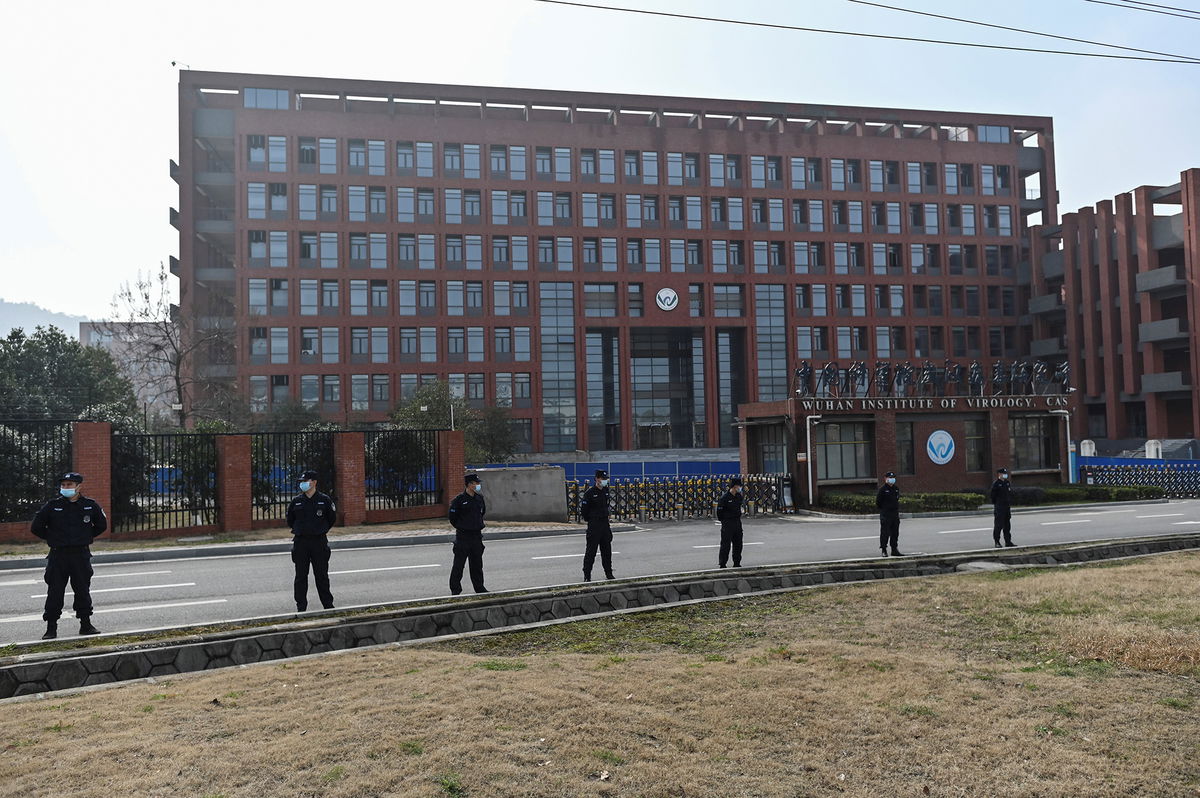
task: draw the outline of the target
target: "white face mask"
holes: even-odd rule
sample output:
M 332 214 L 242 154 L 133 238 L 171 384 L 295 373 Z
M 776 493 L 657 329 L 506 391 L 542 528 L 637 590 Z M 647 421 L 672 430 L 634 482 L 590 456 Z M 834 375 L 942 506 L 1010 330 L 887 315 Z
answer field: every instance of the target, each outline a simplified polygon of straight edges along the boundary
M 310 481 L 303 481 L 299 483 L 299 488 L 301 492 L 307 492 L 311 488 L 312 484 Z
M 885 482 L 889 485 L 894 485 L 897 479 L 893 478 L 887 478 Z
M 474 489 L 476 493 L 482 493 L 483 491 L 483 487 L 481 483 L 475 483 L 474 485 Z
M 602 479 L 598 481 L 599 488 L 600 487 L 606 487 L 610 484 L 608 479 Z
M 60 488 L 60 494 L 65 498 L 69 499 L 74 497 L 77 493 L 77 489 L 73 488 Z

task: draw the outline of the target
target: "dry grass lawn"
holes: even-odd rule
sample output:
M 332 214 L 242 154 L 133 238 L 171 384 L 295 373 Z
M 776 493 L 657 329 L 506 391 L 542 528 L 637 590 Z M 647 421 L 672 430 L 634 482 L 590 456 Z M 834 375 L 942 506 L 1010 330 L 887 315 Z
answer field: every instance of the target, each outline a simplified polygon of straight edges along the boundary
M 904 580 L 734 600 L 429 646 L 346 653 L 0 707 L 0 794 L 7 796 L 473 796 L 1199 796 L 1200 786 L 1200 552 L 1092 567 Z

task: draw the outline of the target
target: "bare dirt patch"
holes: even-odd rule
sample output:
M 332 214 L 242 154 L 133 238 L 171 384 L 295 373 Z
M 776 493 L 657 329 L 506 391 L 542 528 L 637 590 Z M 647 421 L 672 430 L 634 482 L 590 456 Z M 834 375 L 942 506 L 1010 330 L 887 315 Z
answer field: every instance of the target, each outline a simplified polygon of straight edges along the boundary
M 892 581 L 717 602 L 428 646 L 340 654 L 300 662 L 265 665 L 69 697 L 0 706 L 0 795 L 25 796 L 541 796 L 1200 796 L 1200 677 L 1195 658 L 1200 616 L 1200 553 L 1185 553 L 1106 566 Z

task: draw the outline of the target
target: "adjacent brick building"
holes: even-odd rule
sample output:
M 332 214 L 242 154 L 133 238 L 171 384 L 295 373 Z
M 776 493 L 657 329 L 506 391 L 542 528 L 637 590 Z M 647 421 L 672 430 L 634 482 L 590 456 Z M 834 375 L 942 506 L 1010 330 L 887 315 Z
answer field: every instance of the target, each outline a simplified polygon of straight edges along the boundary
M 234 330 L 236 345 L 196 364 L 206 379 L 231 380 L 260 412 L 279 402 L 300 400 L 334 419 L 377 420 L 425 379 L 447 379 L 475 405 L 509 405 L 527 450 L 548 451 L 737 446 L 739 405 L 785 401 L 798 363 L 1013 359 L 1028 354 L 1028 223 L 1056 224 L 1052 120 L 1037 117 L 184 71 L 180 80 L 179 209 L 171 214 L 180 234 L 181 311 L 203 326 Z M 755 444 L 758 467 L 782 471 L 795 453 L 789 441 L 764 435 Z
M 1200 433 L 1200 412 L 1195 375 L 1200 374 L 1192 331 L 1200 328 L 1200 300 L 1195 275 L 1200 272 L 1200 168 L 1183 171 L 1179 182 L 1168 186 L 1145 186 L 1063 216 L 1061 225 L 1047 225 L 1034 230 L 1034 296 L 1029 305 L 1034 321 L 1033 356 L 1069 358 L 1082 398 L 1082 409 L 1071 421 L 1076 439 L 1196 438 Z

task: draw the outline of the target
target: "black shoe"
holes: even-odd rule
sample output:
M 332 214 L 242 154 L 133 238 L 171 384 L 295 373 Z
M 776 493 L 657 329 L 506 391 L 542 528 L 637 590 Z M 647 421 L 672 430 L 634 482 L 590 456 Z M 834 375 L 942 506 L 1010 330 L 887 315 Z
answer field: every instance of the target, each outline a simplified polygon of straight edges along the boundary
M 891 552 L 891 556 L 905 556 L 895 548 L 892 548 Z
M 583 575 L 583 581 L 588 582 L 592 581 L 591 578 L 591 574 L 585 572 Z
M 323 609 L 328 610 L 336 609 L 335 608 L 335 606 L 331 603 L 329 604 L 323 605 Z
M 996 541 L 994 545 L 995 545 L 996 548 L 1000 548 L 1002 544 L 998 541 Z
M 609 572 L 605 575 L 607 580 L 614 580 L 615 578 L 614 574 L 611 572 Z
M 1014 547 L 1017 545 L 1011 541 L 1006 541 L 1004 545 L 1006 546 L 1004 547 Z
M 462 592 L 462 588 L 454 589 L 453 587 L 451 590 L 451 594 L 455 596 L 460 595 Z
M 726 563 L 719 563 L 719 568 L 721 568 L 723 569 L 727 567 Z
M 881 547 L 881 556 L 886 557 L 888 556 L 888 552 L 886 548 L 887 547 Z
M 302 613 L 306 611 L 307 610 L 307 606 L 305 605 L 301 605 L 297 604 L 296 609 L 297 613 Z
M 735 562 L 733 563 L 733 567 L 738 568 L 742 567 L 741 566 L 740 560 L 739 562 Z
M 474 592 L 477 594 L 482 594 L 491 592 L 485 588 L 480 587 L 482 588 L 476 588 Z
M 91 622 L 90 619 L 82 619 L 79 632 L 80 635 L 97 635 L 101 633 Z
M 57 622 L 47 622 L 47 627 L 46 631 L 42 637 L 43 640 L 48 640 L 57 638 Z

